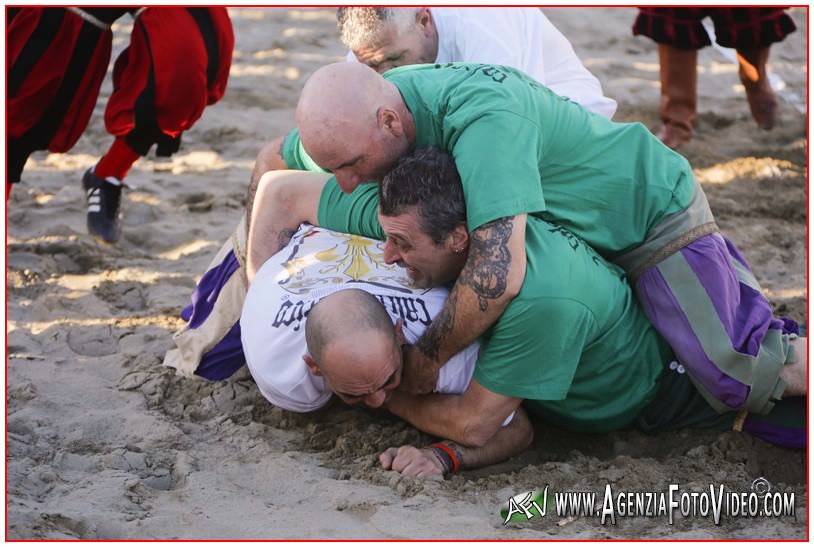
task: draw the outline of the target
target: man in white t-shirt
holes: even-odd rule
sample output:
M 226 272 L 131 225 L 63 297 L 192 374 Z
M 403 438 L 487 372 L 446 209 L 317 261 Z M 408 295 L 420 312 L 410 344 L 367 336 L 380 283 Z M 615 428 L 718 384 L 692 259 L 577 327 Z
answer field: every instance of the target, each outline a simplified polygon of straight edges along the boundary
M 325 406 L 334 393 L 346 403 L 380 407 L 400 382 L 402 366 L 401 344 L 415 342 L 442 308 L 449 292 L 442 288 L 416 289 L 402 267 L 385 264 L 383 242 L 335 232 L 303 224 L 288 244 L 260 268 L 247 293 L 240 321 L 241 338 L 247 365 L 262 395 L 276 406 L 296 412 L 309 412 Z M 471 449 L 446 441 L 421 449 L 407 446 L 389 449 L 379 457 L 383 465 L 409 475 L 426 476 L 457 470 L 461 464 L 473 468 L 503 460 L 526 448 L 531 437 L 531 427 L 521 408 L 504 423 L 504 428 L 490 440 L 488 449 Z M 472 344 L 445 364 L 440 370 L 435 392 L 463 394 L 470 382 L 478 353 L 478 344 Z M 458 467 L 447 458 L 451 450 Z
M 525 72 L 560 95 L 567 97 L 593 111 L 610 118 L 616 110 L 616 102 L 603 95 L 600 83 L 580 61 L 567 38 L 550 22 L 538 8 L 437 8 L 419 7 L 397 8 L 346 7 L 337 9 L 337 18 L 343 43 L 350 48 L 348 60 L 361 62 L 381 73 L 398 66 L 422 63 L 475 62 L 507 65 Z
M 416 289 L 402 267 L 385 264 L 382 242 L 358 236 L 334 232 L 308 225 L 302 225 L 288 245 L 270 259 L 260 268 L 247 293 L 240 320 L 241 338 L 247 365 L 263 396 L 277 406 L 296 412 L 309 412 L 327 405 L 332 393 L 322 377 L 311 374 L 302 356 L 308 353 L 305 334 L 306 319 L 314 306 L 322 299 L 338 291 L 356 289 L 370 293 L 377 298 L 390 321 L 389 330 L 398 322 L 406 343 L 413 344 L 442 308 L 449 292 L 444 288 Z M 470 380 L 478 352 L 477 344 L 472 344 L 445 365 L 445 378 L 439 378 L 437 391 L 463 393 Z M 350 315 L 356 310 L 348 309 L 346 313 Z
M 566 97 L 592 111 L 609 118 L 616 112 L 617 101 L 604 96 L 600 82 L 580 61 L 567 38 L 536 8 L 415 8 L 338 8 L 337 15 L 342 41 L 351 49 L 347 57 L 348 61 L 361 61 L 381 73 L 393 67 L 422 63 L 477 62 L 506 65 L 522 70 L 560 95 Z M 264 172 L 271 170 L 288 169 L 280 151 L 285 139 L 284 135 L 274 139 L 259 151 L 253 170 L 249 194 L 250 208 L 256 184 Z

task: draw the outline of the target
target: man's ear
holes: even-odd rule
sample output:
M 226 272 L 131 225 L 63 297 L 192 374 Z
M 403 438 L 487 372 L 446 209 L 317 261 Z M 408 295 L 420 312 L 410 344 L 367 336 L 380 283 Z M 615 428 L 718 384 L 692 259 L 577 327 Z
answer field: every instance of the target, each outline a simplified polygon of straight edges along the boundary
M 302 356 L 304 361 L 308 367 L 311 374 L 315 376 L 323 376 L 317 364 L 313 358 L 310 355 L 306 354 Z
M 428 36 L 431 34 L 434 23 L 431 13 L 430 9 L 427 7 L 423 7 L 418 10 L 416 17 L 416 23 L 421 27 L 423 32 Z
M 396 339 L 399 346 L 405 345 L 405 338 L 403 332 L 403 319 L 399 318 L 394 326 Z
M 382 107 L 377 111 L 377 116 L 379 127 L 397 137 L 403 136 L 403 127 L 399 115 L 394 110 Z
M 469 242 L 469 233 L 465 224 L 459 224 L 449 233 L 448 240 L 453 250 L 457 253 L 463 252 L 468 248 Z

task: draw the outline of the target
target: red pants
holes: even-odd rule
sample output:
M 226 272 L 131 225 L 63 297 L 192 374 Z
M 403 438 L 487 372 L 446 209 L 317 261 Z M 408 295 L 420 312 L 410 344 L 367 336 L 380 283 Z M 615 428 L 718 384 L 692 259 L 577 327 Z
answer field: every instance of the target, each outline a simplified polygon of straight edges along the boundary
M 114 69 L 114 88 L 105 112 L 106 128 L 112 135 L 123 138 L 134 151 L 144 156 L 153 144 L 158 144 L 158 154 L 169 155 L 179 149 L 181 133 L 192 126 L 206 106 L 219 100 L 225 92 L 234 42 L 232 26 L 225 8 L 151 7 L 139 12 L 133 26 L 130 45 L 117 59 Z M 75 144 L 87 125 L 109 62 L 112 36 L 110 30 L 104 28 L 128 11 L 123 8 L 84 8 L 91 17 L 85 19 L 64 8 L 21 8 L 10 10 L 8 32 L 8 63 L 7 182 L 18 182 L 27 158 L 34 150 L 67 151 Z

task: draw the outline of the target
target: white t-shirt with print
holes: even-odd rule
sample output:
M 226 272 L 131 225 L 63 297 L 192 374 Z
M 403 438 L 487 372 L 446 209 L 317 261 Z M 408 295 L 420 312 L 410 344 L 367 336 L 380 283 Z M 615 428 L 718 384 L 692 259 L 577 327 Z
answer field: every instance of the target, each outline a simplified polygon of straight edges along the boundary
M 449 291 L 441 288 L 415 289 L 401 266 L 384 264 L 383 242 L 358 236 L 334 232 L 303 224 L 288 245 L 263 264 L 249 288 L 240 319 L 242 343 L 248 367 L 263 396 L 276 406 L 295 412 L 313 411 L 326 405 L 332 394 L 322 377 L 312 375 L 302 358 L 307 352 L 304 328 L 308 312 L 320 299 L 336 291 L 351 288 L 365 290 L 379 299 L 394 322 L 402 318 L 406 343 L 414 343 L 443 307 Z M 436 393 L 463 393 L 471 380 L 479 349 L 476 342 L 456 355 L 440 369 Z
M 550 22 L 538 8 L 498 8 L 473 7 L 469 8 L 430 8 L 438 33 L 438 51 L 435 63 L 460 62 L 474 62 L 506 65 L 523 71 L 562 96 L 566 97 L 592 111 L 609 118 L 616 112 L 617 102 L 604 96 L 600 82 L 581 62 L 567 38 Z M 357 61 L 355 55 L 351 51 L 346 58 L 350 61 Z

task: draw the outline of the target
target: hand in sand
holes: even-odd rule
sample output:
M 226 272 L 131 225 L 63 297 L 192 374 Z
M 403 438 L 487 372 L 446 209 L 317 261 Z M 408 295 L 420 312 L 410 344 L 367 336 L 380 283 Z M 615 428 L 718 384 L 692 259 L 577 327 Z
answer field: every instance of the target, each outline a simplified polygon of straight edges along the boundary
M 432 449 L 421 449 L 408 445 L 404 445 L 398 448 L 391 447 L 384 451 L 378 458 L 384 470 L 394 470 L 403 475 L 422 478 L 443 479 L 443 465 Z

